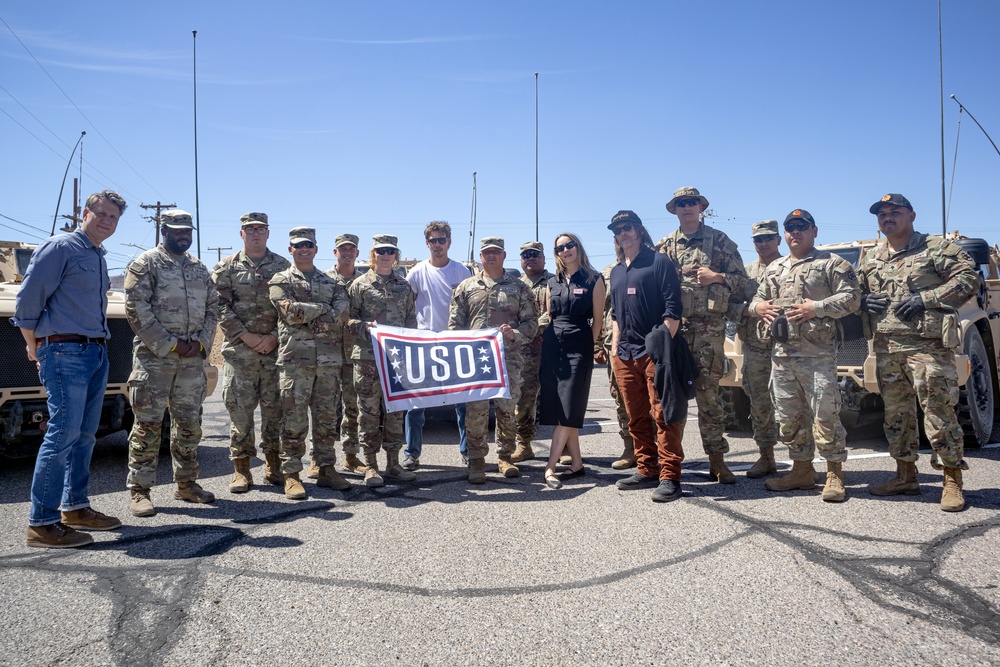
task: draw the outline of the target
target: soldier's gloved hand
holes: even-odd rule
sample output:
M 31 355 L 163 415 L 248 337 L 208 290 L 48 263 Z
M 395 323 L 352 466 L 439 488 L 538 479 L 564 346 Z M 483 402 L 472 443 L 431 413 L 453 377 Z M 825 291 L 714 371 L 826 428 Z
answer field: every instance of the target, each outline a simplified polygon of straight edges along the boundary
M 880 315 L 887 311 L 890 302 L 889 298 L 886 294 L 878 293 L 871 293 L 862 295 L 860 306 L 860 310 L 866 312 L 876 315 Z
M 914 293 L 895 307 L 894 311 L 897 317 L 904 322 L 908 322 L 925 311 L 925 306 L 922 298 L 919 293 Z
M 788 341 L 789 335 L 788 321 L 786 315 L 783 313 L 775 317 L 770 326 L 772 337 L 777 342 L 784 343 Z

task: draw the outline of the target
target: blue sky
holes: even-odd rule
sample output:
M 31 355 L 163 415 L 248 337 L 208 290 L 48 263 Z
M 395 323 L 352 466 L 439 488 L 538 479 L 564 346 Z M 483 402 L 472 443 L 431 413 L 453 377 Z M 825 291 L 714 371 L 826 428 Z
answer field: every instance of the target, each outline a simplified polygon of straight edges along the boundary
M 507 238 L 509 266 L 517 266 L 516 247 L 535 236 L 535 72 L 539 72 L 539 236 L 549 251 L 558 232 L 576 231 L 599 268 L 614 257 L 606 223 L 622 207 L 638 212 L 656 239 L 677 225 L 663 207 L 675 188 L 692 184 L 711 200 L 712 224 L 727 232 L 751 260 L 750 223 L 805 207 L 816 217 L 822 242 L 874 237 L 876 227 L 867 207 L 886 192 L 902 192 L 915 204 L 919 229 L 941 231 L 941 196 L 937 8 L 936 0 L 808 2 L 457 2 L 279 3 L 270 2 L 73 3 L 60 1 L 4 4 L 0 10 L 0 128 L 1 238 L 33 241 L 50 228 L 60 183 L 72 145 L 84 129 L 83 191 L 118 188 L 131 205 L 109 243 L 113 268 L 122 266 L 135 245 L 149 247 L 154 235 L 138 204 L 164 201 L 195 210 L 192 105 L 192 30 L 197 30 L 201 256 L 213 265 L 217 246 L 239 247 L 238 217 L 257 209 L 271 215 L 271 248 L 285 253 L 288 228 L 309 224 L 320 231 L 319 265 L 332 265 L 333 236 L 356 232 L 366 252 L 372 233 L 397 233 L 404 257 L 425 257 L 421 231 L 428 220 L 447 219 L 454 229 L 453 257 L 467 254 L 474 171 L 478 182 L 477 237 L 496 234 Z M 944 0 L 945 96 L 954 93 L 1000 141 L 1000 4 L 994 0 Z M 962 121 L 949 228 L 999 242 L 1000 157 L 966 114 Z M 945 152 L 949 182 L 958 126 L 958 105 L 945 99 Z M 71 180 L 60 213 L 70 212 Z

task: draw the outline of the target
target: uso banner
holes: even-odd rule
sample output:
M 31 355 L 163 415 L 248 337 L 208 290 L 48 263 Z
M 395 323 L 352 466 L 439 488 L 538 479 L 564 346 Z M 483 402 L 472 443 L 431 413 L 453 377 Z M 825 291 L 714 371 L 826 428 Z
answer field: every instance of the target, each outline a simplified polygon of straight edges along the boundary
M 467 331 L 450 331 L 436 332 L 379 325 L 369 329 L 387 411 L 396 411 L 414 408 L 425 408 L 495 398 L 510 398 L 506 369 L 502 334 L 495 328 Z

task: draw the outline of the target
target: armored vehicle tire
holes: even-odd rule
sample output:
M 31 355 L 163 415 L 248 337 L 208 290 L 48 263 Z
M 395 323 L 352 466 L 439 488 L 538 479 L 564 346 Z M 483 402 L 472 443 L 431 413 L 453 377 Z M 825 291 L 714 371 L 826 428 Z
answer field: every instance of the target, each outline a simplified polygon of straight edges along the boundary
M 960 388 L 958 405 L 956 409 L 958 418 L 964 433 L 966 447 L 980 447 L 991 442 L 996 406 L 992 380 L 994 372 L 990 364 L 989 355 L 980 333 L 975 327 L 971 327 L 966 334 L 964 344 L 964 351 L 970 360 L 970 376 L 966 384 Z

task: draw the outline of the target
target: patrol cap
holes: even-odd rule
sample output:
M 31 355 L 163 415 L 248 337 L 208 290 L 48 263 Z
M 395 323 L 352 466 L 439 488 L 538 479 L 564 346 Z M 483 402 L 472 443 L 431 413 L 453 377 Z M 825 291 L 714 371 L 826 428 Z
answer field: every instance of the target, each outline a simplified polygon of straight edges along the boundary
M 398 240 L 396 236 L 385 234 L 382 234 L 373 236 L 373 249 L 384 248 L 392 248 L 398 251 L 397 244 Z
M 673 198 L 666 204 L 666 208 L 671 214 L 675 214 L 676 210 L 676 203 L 679 199 L 698 198 L 705 209 L 709 206 L 709 201 L 705 197 L 701 195 L 698 189 L 690 186 L 685 186 L 674 191 Z
M 301 226 L 293 228 L 289 231 L 289 243 L 292 245 L 305 241 L 309 241 L 316 244 L 316 233 L 315 229 L 310 227 Z
M 492 237 L 485 237 L 481 239 L 480 249 L 481 251 L 492 248 L 497 248 L 501 250 L 505 250 L 504 239 L 500 237 L 490 236 Z
M 160 216 L 160 221 L 162 225 L 174 229 L 194 229 L 193 219 L 190 213 L 179 209 L 172 209 L 163 212 Z
M 257 224 L 268 225 L 268 217 L 266 213 L 260 212 L 249 212 L 242 215 L 240 219 L 241 225 L 242 226 Z
M 773 235 L 778 234 L 778 225 L 777 220 L 763 220 L 752 225 L 751 237 L 754 238 L 761 236 Z
M 520 246 L 520 251 L 533 250 L 538 251 L 544 253 L 544 248 L 543 244 L 539 241 L 530 241 L 525 243 Z
M 357 247 L 359 244 L 359 237 L 355 235 L 351 234 L 341 234 L 335 237 L 335 248 L 341 247 L 342 245 L 351 244 L 355 245 Z
M 877 214 L 882 205 L 886 204 L 890 204 L 903 207 L 913 211 L 912 205 L 910 203 L 902 194 L 891 193 L 884 195 L 884 196 L 870 207 L 870 213 Z
M 617 226 L 624 223 L 639 225 L 643 224 L 639 216 L 630 210 L 621 210 L 614 215 L 610 224 L 606 227 L 613 232 Z
M 795 209 L 786 216 L 783 225 L 787 225 L 790 221 L 797 220 L 802 220 L 808 223 L 812 226 L 815 226 L 815 222 L 811 214 L 807 211 L 803 209 Z

